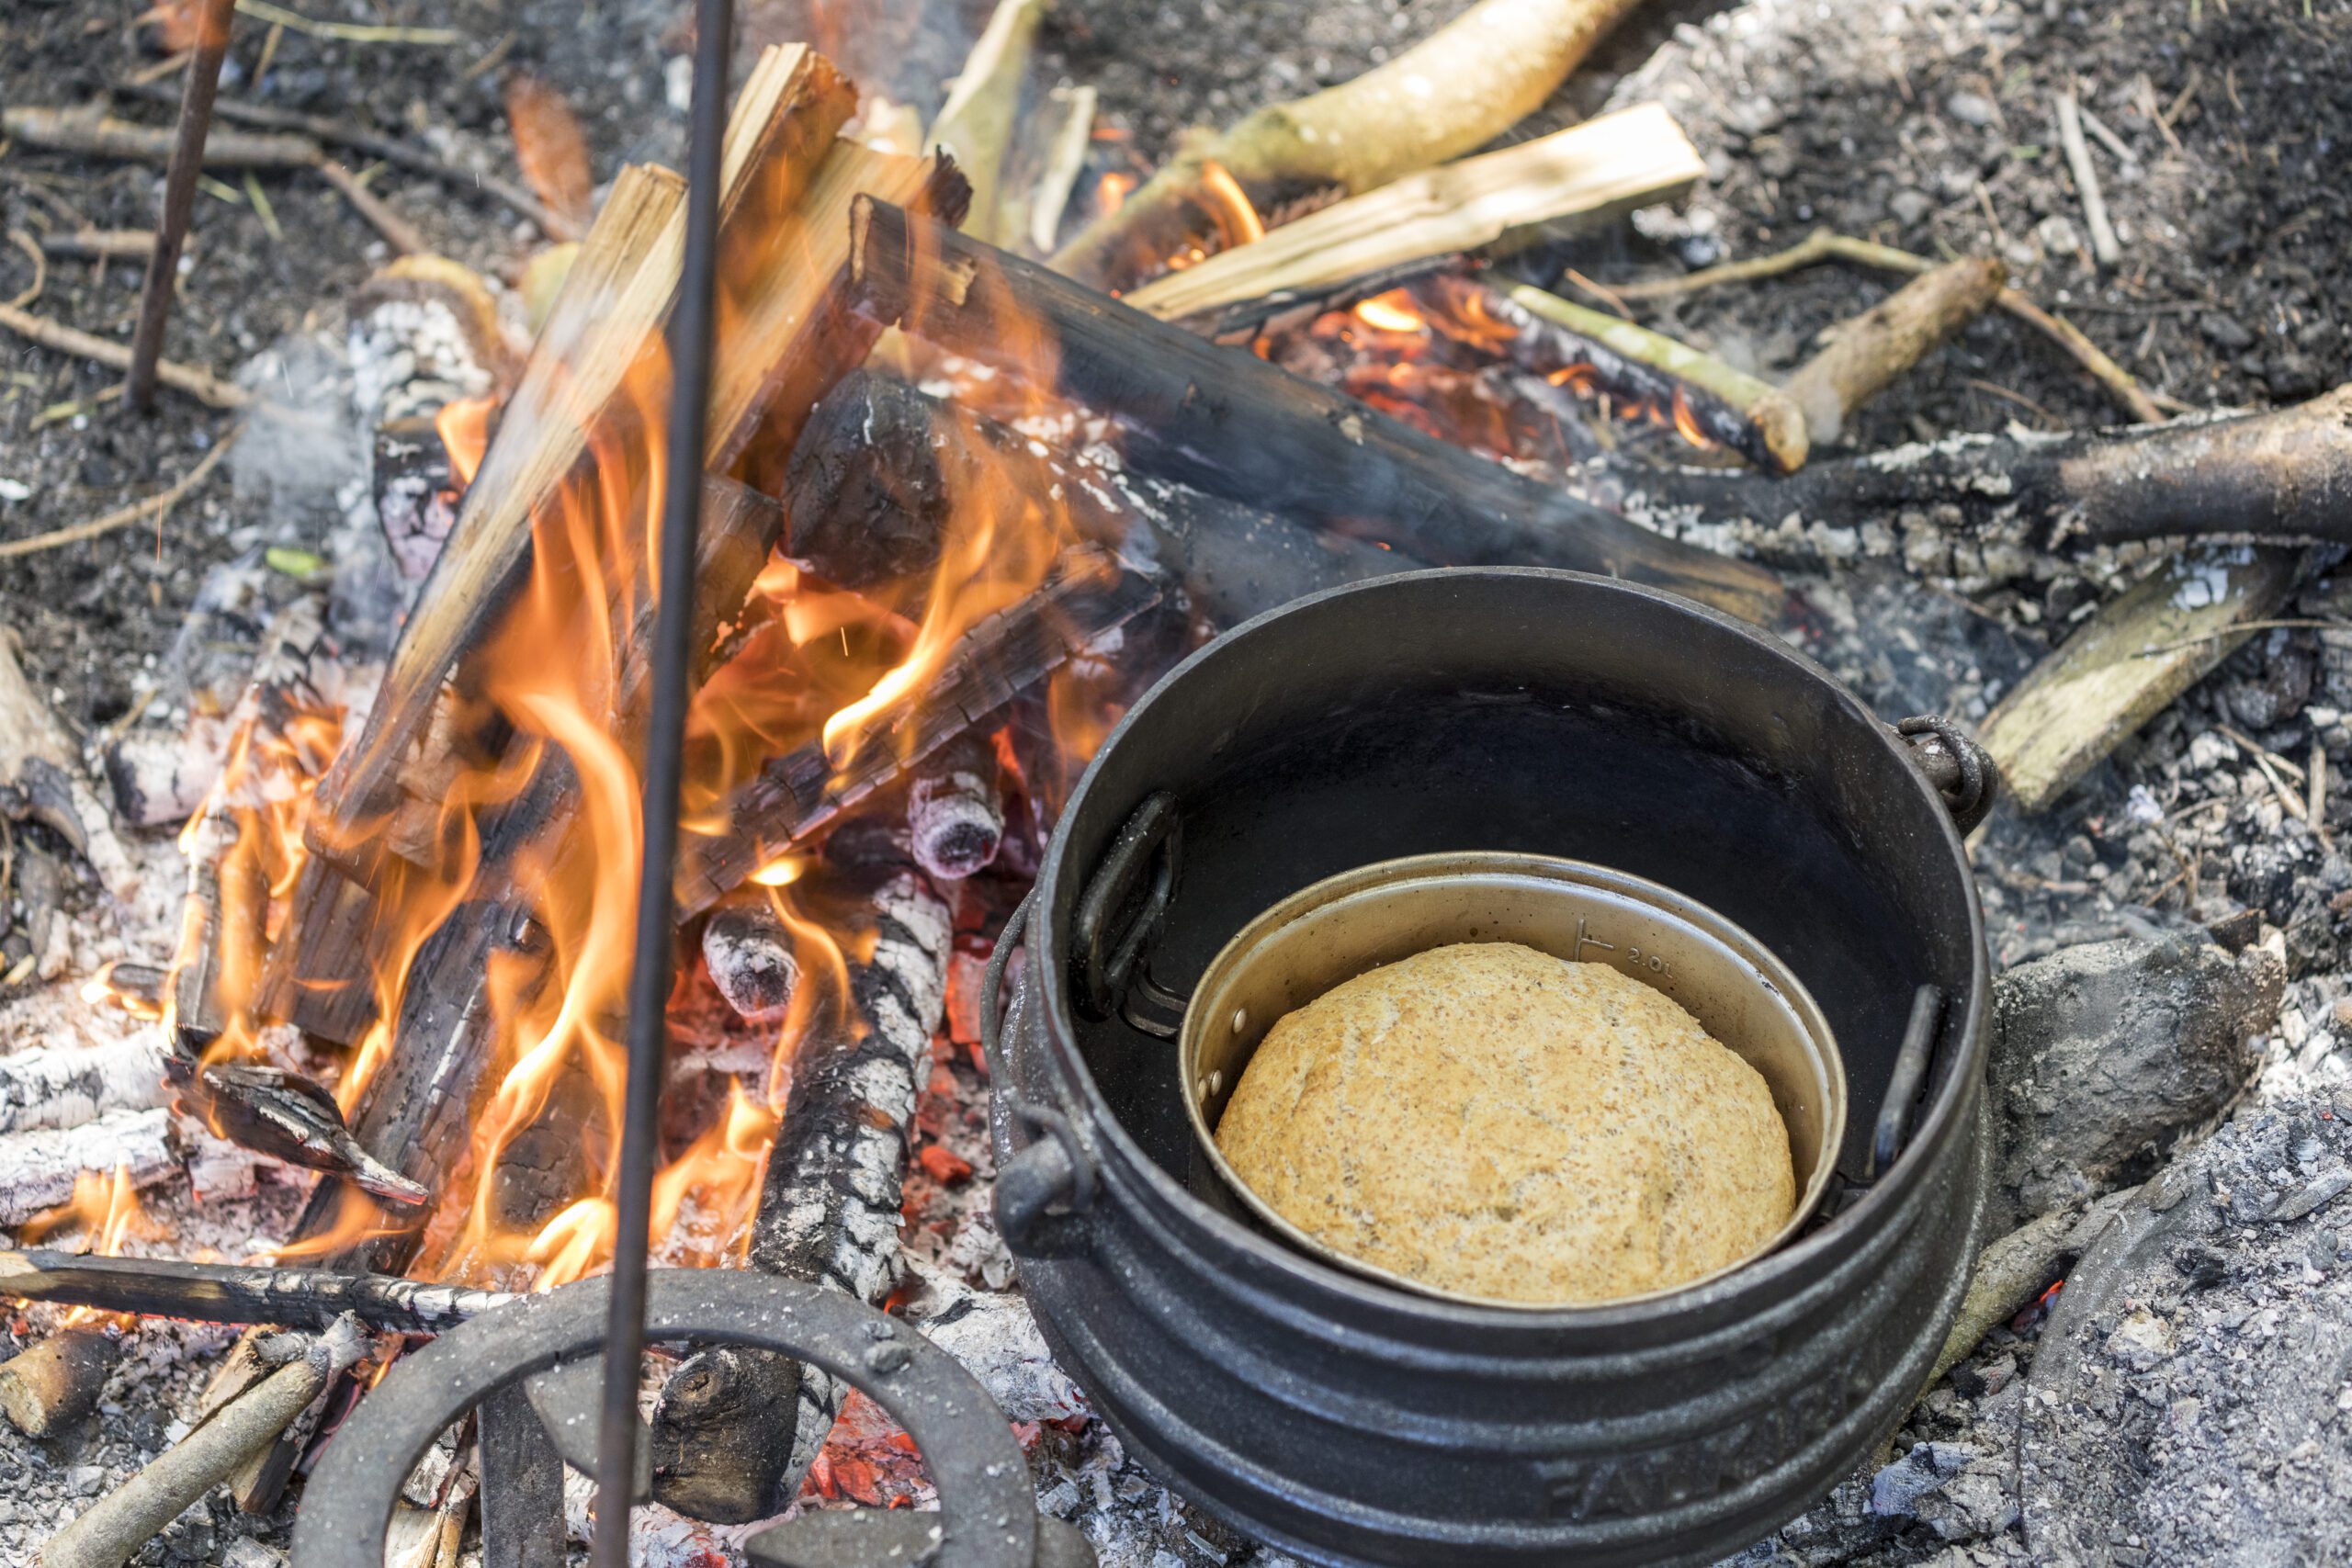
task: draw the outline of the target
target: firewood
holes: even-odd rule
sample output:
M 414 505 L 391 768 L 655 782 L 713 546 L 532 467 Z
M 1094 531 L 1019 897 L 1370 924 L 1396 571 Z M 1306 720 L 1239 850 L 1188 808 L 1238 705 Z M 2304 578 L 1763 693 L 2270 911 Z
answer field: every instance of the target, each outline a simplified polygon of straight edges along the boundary
M 489 1395 L 477 1408 L 478 1451 L 481 1473 L 484 1558 L 501 1568 L 564 1568 L 569 1557 L 563 1511 L 564 1466 L 522 1386 L 511 1385 Z
M 120 1353 L 119 1337 L 103 1328 L 77 1326 L 60 1329 L 0 1364 L 0 1413 L 24 1435 L 41 1440 L 59 1437 L 95 1410 L 101 1392 Z
M 953 882 L 973 875 L 993 861 L 1005 828 L 999 760 L 986 736 L 969 731 L 930 759 L 909 784 L 907 823 L 913 860 L 936 882 Z
M 367 1338 L 355 1320 L 340 1321 L 260 1384 L 223 1408 L 50 1540 L 38 1555 L 39 1568 L 119 1568 L 176 1517 L 269 1444 L 310 1404 L 333 1376 L 354 1365 L 367 1348 Z
M 0 1058 L 0 1133 L 77 1127 L 112 1111 L 151 1109 L 165 1102 L 163 1046 L 155 1031 L 146 1030 L 123 1039 L 92 1046 L 40 1046 Z
M 942 149 L 952 157 L 972 186 L 968 231 L 993 243 L 1005 243 L 1018 231 L 1007 224 L 999 183 L 1012 134 L 1033 39 L 1050 0 L 1000 0 L 922 143 Z
M 0 1252 L 0 1295 L 28 1301 L 92 1307 L 102 1311 L 167 1316 L 207 1322 L 266 1325 L 322 1331 L 347 1313 L 371 1330 L 424 1335 L 436 1334 L 514 1298 L 507 1294 L 381 1275 L 337 1273 L 330 1270 L 92 1256 L 37 1248 Z
M 924 689 L 901 699 L 877 716 L 868 742 L 840 765 L 815 741 L 771 761 L 718 804 L 725 828 L 684 845 L 675 890 L 680 919 L 699 914 L 772 859 L 874 794 L 906 778 L 910 771 L 1060 667 L 1085 643 L 1125 625 L 1160 601 L 1159 584 L 1090 550 L 1073 551 L 1056 576 L 1036 592 L 976 625 L 958 640 L 956 651 Z
M 46 701 L 32 687 L 19 662 L 14 631 L 0 626 L 0 798 L 14 796 L 16 815 L 32 815 L 57 832 L 69 847 L 86 861 L 108 890 L 126 897 L 136 890 L 139 879 L 105 809 L 82 776 L 77 747 Z
M 0 1224 L 15 1225 L 72 1199 L 78 1177 L 124 1171 L 133 1187 L 144 1190 L 180 1174 L 180 1163 L 167 1110 L 115 1110 L 74 1127 L 22 1131 L 0 1134 Z
M 827 998 L 833 1012 L 804 1035 L 794 1054 L 790 1091 L 766 1172 L 748 1253 L 752 1268 L 831 1286 L 876 1306 L 897 1281 L 901 1185 L 916 1096 L 942 1012 L 954 928 L 949 906 L 912 860 L 901 835 L 869 821 L 837 832 L 827 847 L 826 874 L 869 910 L 876 932 L 870 960 L 853 965 L 850 998 Z M 698 1353 L 668 1379 L 653 1424 L 655 1498 L 697 1517 L 729 1524 L 762 1517 L 787 1505 L 838 1414 L 843 1389 L 831 1376 L 780 1355 L 720 1349 Z
M 1390 546 L 1428 563 L 1550 565 L 1632 579 L 1668 588 L 1759 623 L 1772 619 L 1785 595 L 1761 569 L 1676 543 L 1242 352 L 1226 350 L 1029 264 L 879 202 L 861 203 L 851 258 L 862 309 L 945 347 L 1104 412 L 1121 428 L 1124 457 L 1136 468 Z M 1052 351 L 1032 356 L 1018 352 L 1044 331 Z
M 2156 538 L 2215 536 L 2352 543 L 2352 385 L 2298 405 L 2265 413 L 2209 416 L 2095 434 L 1963 435 L 1832 462 L 1817 462 L 1781 480 L 1732 470 L 1645 470 L 1632 485 L 1657 504 L 1690 508 L 1709 522 L 1749 521 L 1768 530 L 1791 516 L 1842 527 L 1905 512 L 1939 516 L 1973 537 L 2011 540 L 2037 550 L 2077 548 Z
M 1731 447 L 1773 473 L 1788 473 L 1803 466 L 1811 449 L 1806 422 L 1786 392 L 1660 333 L 1522 284 L 1482 293 L 1488 314 L 1518 329 L 1510 348 L 1514 359 L 1548 377 L 1572 365 L 1589 367 L 1606 389 L 1645 400 L 1677 398 L 1709 439 Z M 1645 378 L 1636 367 L 1657 373 Z
M 1227 250 L 1128 292 L 1127 302 L 1166 321 L 1191 318 L 1239 302 L 1285 293 L 1319 294 L 1352 279 L 1425 259 L 1485 249 L 1514 233 L 1572 218 L 1589 223 L 1602 217 L 1678 198 L 1705 175 L 1705 164 L 1665 107 L 1646 103 L 1537 139 L 1403 178 L 1273 229 L 1262 238 Z
M 27 105 L 0 111 L 0 135 L 33 147 L 97 157 L 168 162 L 175 141 L 173 129 L 139 126 L 104 115 Z M 215 127 L 203 143 L 203 167 L 213 169 L 312 167 L 323 158 L 318 143 L 306 136 L 243 132 Z
M 2292 589 L 2302 552 L 2287 547 L 2205 545 L 2170 558 L 2094 615 L 1998 705 L 1981 726 L 1980 740 L 1996 762 L 2021 811 L 2045 810 L 2073 784 L 2253 634 L 2247 624 L 2273 616 Z
M 723 999 L 747 1022 L 775 1023 L 786 1017 L 800 976 L 793 936 L 763 889 L 753 888 L 731 897 L 712 911 L 704 927 L 700 944 L 706 969 Z
M 1126 287 L 1140 272 L 1216 231 L 1203 189 L 1212 166 L 1222 171 L 1260 208 L 1335 186 L 1355 196 L 1469 152 L 1493 140 L 1542 104 L 1632 6 L 1634 0 L 1483 0 L 1449 25 L 1363 76 L 1296 101 L 1263 107 L 1218 137 L 1195 139 L 1113 212 L 1099 218 L 1053 258 L 1056 270 L 1101 287 Z
M 1835 338 L 1788 378 L 1782 389 L 1803 412 L 1810 440 L 1825 446 L 1838 442 L 1849 417 L 1895 378 L 1989 307 L 2007 285 L 2007 269 L 1995 258 L 1963 258 L 1922 275 L 1861 315 L 1840 325 Z

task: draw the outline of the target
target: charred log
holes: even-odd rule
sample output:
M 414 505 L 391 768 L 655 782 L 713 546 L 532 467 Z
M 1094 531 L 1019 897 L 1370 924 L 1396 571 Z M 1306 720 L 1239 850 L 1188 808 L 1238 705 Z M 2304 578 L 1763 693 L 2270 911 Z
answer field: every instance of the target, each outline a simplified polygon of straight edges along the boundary
M 0 1134 L 77 1127 L 110 1111 L 148 1109 L 164 1103 L 164 1053 L 155 1032 L 150 1030 L 116 1042 L 87 1047 L 38 1047 L 0 1059 Z
M 23 1434 L 40 1440 L 58 1437 L 95 1410 L 107 1380 L 120 1355 L 120 1341 L 117 1335 L 97 1327 L 68 1327 L 55 1332 L 0 1365 L 0 1413 Z
M 158 1109 L 113 1111 L 70 1128 L 21 1131 L 0 1135 L 0 1224 L 14 1225 L 72 1200 L 77 1179 L 87 1174 L 123 1173 L 134 1188 L 144 1189 L 180 1174 L 181 1165 L 168 1111 Z
M 876 934 L 870 961 L 853 966 L 847 1007 L 833 999 L 827 1016 L 803 1038 L 794 1057 L 789 1098 L 766 1173 L 749 1250 L 752 1268 L 826 1284 L 878 1306 L 896 1282 L 902 1180 L 917 1089 L 942 1015 L 953 931 L 950 907 L 911 859 L 902 836 L 874 821 L 841 829 L 827 845 L 826 896 L 854 897 L 870 909 Z M 668 1381 L 654 1420 L 655 1497 L 684 1513 L 720 1522 L 744 1522 L 788 1504 L 837 1416 L 843 1389 L 821 1371 L 768 1353 L 722 1349 L 698 1353 Z
M 1549 565 L 1618 576 L 1672 589 L 1760 623 L 1773 617 L 1784 595 L 1763 570 L 1674 542 L 1243 353 L 1225 350 L 1037 266 L 880 201 L 858 202 L 850 263 L 861 310 L 1023 380 L 1049 374 L 1052 391 L 1110 415 L 1121 430 L 1126 461 L 1140 470 L 1385 544 L 1430 563 Z M 1032 357 L 1018 352 L 1043 330 L 1052 351 Z
M 786 1018 L 800 976 L 791 932 L 763 893 L 752 888 L 750 897 L 734 897 L 713 911 L 704 927 L 701 946 L 705 966 L 720 996 L 746 1021 L 769 1024 Z
M 1006 826 L 999 760 L 986 734 L 969 732 L 941 750 L 910 784 L 906 822 L 914 860 L 934 880 L 954 882 L 974 874 L 993 862 Z
M 126 1258 L 107 1258 L 40 1249 L 0 1252 L 0 1293 L 21 1300 L 204 1321 L 322 1329 L 347 1313 L 370 1330 L 435 1335 L 513 1298 L 503 1294 L 388 1276 Z

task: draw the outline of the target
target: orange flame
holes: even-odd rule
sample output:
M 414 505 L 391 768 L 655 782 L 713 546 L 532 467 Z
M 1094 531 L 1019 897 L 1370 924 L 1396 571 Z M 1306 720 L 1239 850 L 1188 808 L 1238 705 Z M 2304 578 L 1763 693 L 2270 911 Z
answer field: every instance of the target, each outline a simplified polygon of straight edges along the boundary
M 445 405 L 435 417 L 435 429 L 448 457 L 452 472 L 460 488 L 470 485 L 489 443 L 491 421 L 500 405 L 496 397 L 487 396 L 458 399 Z
M 1377 331 L 1395 333 L 1425 333 L 1430 330 L 1428 322 L 1409 294 L 1401 288 L 1362 300 L 1352 309 L 1356 319 Z
M 1255 208 L 1235 177 L 1221 164 L 1210 159 L 1203 164 L 1200 179 L 1205 202 L 1216 220 L 1226 249 L 1254 242 L 1265 236 L 1265 227 Z

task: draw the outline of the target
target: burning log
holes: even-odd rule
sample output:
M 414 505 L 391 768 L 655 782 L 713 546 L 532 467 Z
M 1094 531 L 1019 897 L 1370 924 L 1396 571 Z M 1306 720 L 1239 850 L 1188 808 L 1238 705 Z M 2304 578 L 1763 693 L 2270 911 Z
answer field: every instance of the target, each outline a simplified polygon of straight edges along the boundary
M 40 1568 L 119 1568 L 181 1513 L 271 1445 L 326 1386 L 329 1378 L 354 1365 L 367 1348 L 366 1337 L 356 1321 L 345 1318 L 304 1348 L 289 1347 L 294 1357 L 254 1389 L 228 1404 L 122 1486 L 79 1517 L 48 1542 L 39 1556 Z
M 1361 77 L 1296 101 L 1262 107 L 1218 137 L 1196 139 L 1114 210 L 1096 220 L 1052 260 L 1055 270 L 1102 287 L 1125 287 L 1148 266 L 1217 231 L 1210 191 L 1220 179 L 1261 207 L 1337 187 L 1355 196 L 1471 151 L 1496 138 L 1542 104 L 1632 6 L 1634 0 L 1483 0 L 1446 27 Z
M 872 739 L 842 765 L 829 758 L 820 741 L 809 743 L 769 762 L 721 803 L 725 829 L 683 847 L 676 887 L 679 919 L 706 910 L 764 863 L 880 790 L 894 784 L 946 744 L 1002 710 L 1013 697 L 1045 679 L 1093 640 L 1121 627 L 1160 602 L 1158 583 L 1089 549 L 1073 550 L 1046 585 L 1012 606 L 981 621 L 958 639 L 956 652 L 929 684 L 877 715 Z
M 1903 373 L 1990 307 L 2007 286 L 2007 268 L 1996 258 L 1962 258 L 1917 277 L 1860 316 L 1840 325 L 1833 341 L 1799 367 L 1784 384 L 1784 390 L 1803 412 L 1810 439 L 1824 446 L 1837 442 L 1850 416 Z
M 201 1116 L 219 1134 L 243 1148 L 286 1163 L 345 1178 L 368 1192 L 390 1201 L 415 1207 L 430 1201 L 431 1191 L 378 1161 L 354 1138 L 332 1093 L 305 1077 L 266 1066 L 232 1064 L 199 1068 L 192 1058 L 174 1057 L 174 1077 L 186 1108 Z
M 763 892 L 754 889 L 752 897 L 740 897 L 715 908 L 704 926 L 701 947 L 706 967 L 723 999 L 745 1021 L 757 1023 L 776 1022 L 786 1017 L 799 976 L 792 934 Z
M 0 1134 L 43 1129 L 74 1129 L 111 1111 L 145 1110 L 165 1104 L 164 1048 L 156 1032 L 143 1031 L 127 1038 L 89 1047 L 40 1046 L 0 1058 Z
M 906 818 L 914 860 L 935 881 L 953 882 L 970 876 L 993 862 L 1006 825 L 998 757 L 986 737 L 969 731 L 936 754 L 910 784 Z
M 75 1326 L 60 1329 L 0 1365 L 0 1413 L 25 1436 L 42 1440 L 56 1438 L 92 1413 L 121 1351 L 119 1336 L 102 1327 Z
M 1731 470 L 1672 469 L 1643 474 L 1637 487 L 1655 505 L 1694 508 L 1708 522 L 1748 521 L 1768 530 L 1790 516 L 1850 527 L 1856 519 L 1917 511 L 1984 539 L 2013 539 L 2035 550 L 2052 550 L 2171 536 L 2242 536 L 2325 543 L 2352 543 L 2352 385 L 2291 407 L 2266 413 L 2202 417 L 2089 435 L 1965 435 L 1834 462 L 1818 462 L 1782 480 Z
M 1664 107 L 1647 103 L 1502 150 L 1419 174 L 1309 214 L 1125 294 L 1127 302 L 1165 321 L 1193 318 L 1238 303 L 1284 294 L 1320 295 L 1363 276 L 1386 273 L 1426 259 L 1484 249 L 1511 235 L 1570 217 L 1589 223 L 1610 215 L 1676 199 L 1705 176 L 1705 164 Z
M 167 1110 L 115 1110 L 77 1126 L 14 1132 L 0 1136 L 0 1224 L 14 1225 L 72 1200 L 77 1178 L 92 1172 L 122 1171 L 135 1189 L 151 1187 L 180 1173 L 180 1160 Z
M 876 933 L 870 960 L 853 965 L 848 1000 L 829 998 L 833 1015 L 805 1034 L 793 1058 L 791 1089 L 763 1182 L 748 1255 L 752 1268 L 832 1285 L 877 1306 L 897 1281 L 901 1186 L 917 1091 L 943 1012 L 954 926 L 949 906 L 910 856 L 901 838 L 872 822 L 839 829 L 827 845 L 828 874 L 873 914 Z M 826 1373 L 772 1353 L 721 1349 L 697 1353 L 670 1376 L 653 1423 L 655 1498 L 698 1518 L 734 1524 L 763 1517 L 787 1505 L 838 1415 L 843 1388 Z
M 372 1331 L 435 1335 L 513 1299 L 506 1294 L 379 1275 L 355 1275 L 319 1270 L 85 1255 L 41 1249 L 0 1252 L 0 1294 L 26 1301 L 85 1306 L 103 1311 L 322 1330 L 347 1314 Z
M 1619 576 L 1667 587 L 1760 623 L 1771 619 L 1784 595 L 1762 570 L 1673 542 L 1244 353 L 1219 349 L 1176 327 L 880 201 L 858 203 L 851 261 L 861 310 L 1021 379 L 1050 375 L 1054 392 L 1113 416 L 1131 466 L 1218 494 L 1374 538 L 1431 564 L 1542 564 Z M 1029 360 L 1016 351 L 1043 327 L 1052 351 Z

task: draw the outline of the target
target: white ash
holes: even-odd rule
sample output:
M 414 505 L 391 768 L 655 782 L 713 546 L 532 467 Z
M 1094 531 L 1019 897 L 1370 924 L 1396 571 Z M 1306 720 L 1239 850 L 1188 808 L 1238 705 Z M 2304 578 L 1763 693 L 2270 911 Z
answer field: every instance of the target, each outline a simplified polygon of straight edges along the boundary
M 775 908 L 762 899 L 727 905 L 713 913 L 705 924 L 701 945 L 705 964 L 718 993 L 741 1018 L 750 1022 L 775 1022 L 787 1015 L 799 975 L 792 932 Z
M 169 1111 L 155 1109 L 115 1111 L 75 1127 L 19 1132 L 0 1137 L 0 1224 L 15 1225 L 73 1199 L 77 1179 L 87 1175 L 105 1177 L 120 1169 L 135 1188 L 150 1187 L 179 1175 L 182 1168 Z

